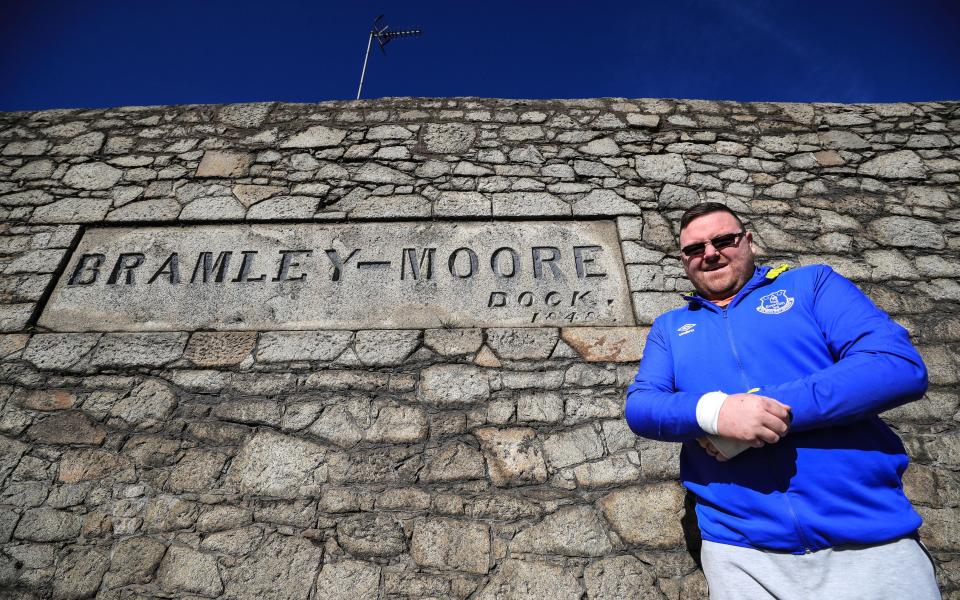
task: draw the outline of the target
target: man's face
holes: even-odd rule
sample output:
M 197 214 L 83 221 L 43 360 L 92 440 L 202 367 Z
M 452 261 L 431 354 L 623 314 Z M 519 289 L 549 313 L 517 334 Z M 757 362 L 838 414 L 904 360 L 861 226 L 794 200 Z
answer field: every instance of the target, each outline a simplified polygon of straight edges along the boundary
M 681 258 L 687 277 L 701 296 L 709 300 L 720 300 L 734 296 L 752 277 L 755 267 L 752 246 L 752 235 L 748 232 L 734 245 L 718 250 L 708 243 L 704 253 L 699 256 L 689 257 L 681 253 Z M 682 248 L 694 243 L 704 242 L 725 234 L 731 234 L 742 231 L 737 221 L 729 212 L 717 211 L 695 218 L 680 232 L 680 247 Z

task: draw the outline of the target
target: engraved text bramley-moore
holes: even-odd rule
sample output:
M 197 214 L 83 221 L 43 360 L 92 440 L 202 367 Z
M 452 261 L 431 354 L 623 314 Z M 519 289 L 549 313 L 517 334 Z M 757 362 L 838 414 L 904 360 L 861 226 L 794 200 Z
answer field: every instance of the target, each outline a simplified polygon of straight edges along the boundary
M 495 223 L 399 223 L 255 225 L 91 229 L 85 232 L 38 323 L 53 330 L 117 330 L 381 328 L 584 325 L 633 325 L 633 320 L 616 231 L 613 222 L 573 223 L 548 221 Z

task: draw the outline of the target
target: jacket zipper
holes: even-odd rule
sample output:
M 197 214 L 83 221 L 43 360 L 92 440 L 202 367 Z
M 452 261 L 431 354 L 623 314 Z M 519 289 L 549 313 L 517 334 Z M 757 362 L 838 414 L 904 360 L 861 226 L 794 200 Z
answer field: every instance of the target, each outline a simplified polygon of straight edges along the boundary
M 743 385 L 743 390 L 745 391 L 751 389 L 744 369 L 735 344 L 728 316 L 728 306 L 721 307 L 721 312 L 729 343 L 734 357 L 736 361 Z
M 728 316 L 728 306 L 723 306 L 721 311 L 728 339 L 732 353 L 736 361 L 742 381 L 744 385 L 743 390 L 750 390 L 751 388 L 737 350 Z M 811 547 L 804 533 L 792 502 L 789 497 L 789 490 L 785 490 L 783 496 L 796 531 L 805 553 L 812 553 Z M 775 451 L 780 452 L 779 447 Z

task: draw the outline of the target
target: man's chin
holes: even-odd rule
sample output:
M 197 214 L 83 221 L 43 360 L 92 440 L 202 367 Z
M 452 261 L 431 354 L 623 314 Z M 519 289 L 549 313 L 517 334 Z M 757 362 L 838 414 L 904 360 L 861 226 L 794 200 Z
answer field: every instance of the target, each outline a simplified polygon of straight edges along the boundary
M 709 299 L 723 299 L 731 296 L 735 294 L 733 282 L 727 281 L 705 281 L 703 287 L 703 296 Z

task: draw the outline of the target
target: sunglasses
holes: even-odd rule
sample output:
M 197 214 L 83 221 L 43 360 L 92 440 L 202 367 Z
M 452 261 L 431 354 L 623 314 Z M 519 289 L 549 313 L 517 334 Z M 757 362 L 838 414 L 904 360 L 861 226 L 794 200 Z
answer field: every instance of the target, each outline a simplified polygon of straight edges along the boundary
M 741 238 L 746 234 L 744 230 L 739 232 L 720 235 L 715 237 L 708 241 L 695 243 L 687 245 L 681 248 L 681 253 L 686 257 L 691 258 L 701 256 L 705 253 L 707 244 L 711 245 L 715 250 L 720 251 L 726 248 L 738 245 Z

